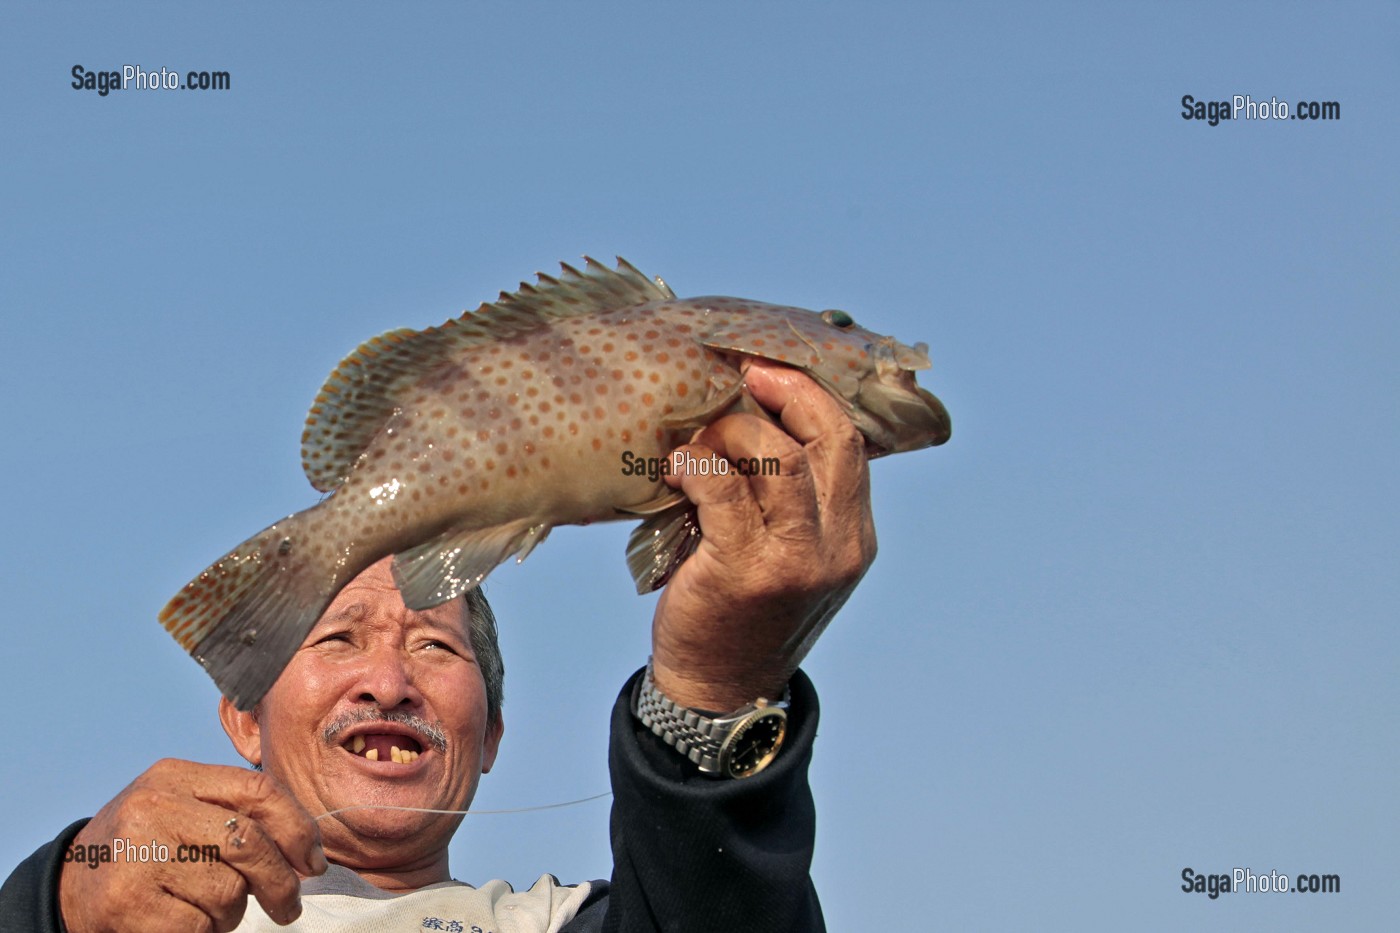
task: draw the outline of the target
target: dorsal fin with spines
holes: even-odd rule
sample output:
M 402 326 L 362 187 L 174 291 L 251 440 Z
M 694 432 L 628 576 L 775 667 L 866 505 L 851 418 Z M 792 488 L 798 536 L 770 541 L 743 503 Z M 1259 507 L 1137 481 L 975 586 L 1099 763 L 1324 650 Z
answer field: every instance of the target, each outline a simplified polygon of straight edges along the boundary
M 548 325 L 554 320 L 675 298 L 662 280 L 651 281 L 619 256 L 617 270 L 611 270 L 587 256 L 584 273 L 562 262 L 559 277 L 538 273 L 538 284 L 522 282 L 519 289 L 434 328 L 392 330 L 365 342 L 343 360 L 330 375 L 310 408 L 302 438 L 303 468 L 314 488 L 327 493 L 340 485 L 389 418 L 400 408 L 411 387 L 441 369 L 455 365 L 460 351 L 502 340 Z

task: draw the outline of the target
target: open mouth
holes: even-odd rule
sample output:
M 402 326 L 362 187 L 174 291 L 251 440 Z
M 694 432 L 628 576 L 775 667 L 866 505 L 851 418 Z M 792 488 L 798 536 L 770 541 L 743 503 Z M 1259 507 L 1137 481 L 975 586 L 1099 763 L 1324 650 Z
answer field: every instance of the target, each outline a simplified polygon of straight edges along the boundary
M 374 733 L 361 733 L 352 737 L 342 744 L 342 748 L 354 755 L 373 761 L 391 762 L 398 764 L 410 764 L 419 758 L 423 749 L 421 743 L 412 737 L 404 734 Z

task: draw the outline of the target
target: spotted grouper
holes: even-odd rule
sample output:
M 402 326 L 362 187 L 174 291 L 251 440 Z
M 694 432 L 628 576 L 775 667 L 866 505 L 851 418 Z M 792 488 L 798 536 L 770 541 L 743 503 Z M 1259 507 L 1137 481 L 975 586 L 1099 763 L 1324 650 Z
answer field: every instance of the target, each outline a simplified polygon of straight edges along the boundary
M 330 496 L 255 535 L 192 579 L 162 610 L 160 620 L 240 709 L 249 709 L 265 694 L 340 588 L 374 562 L 392 553 L 394 575 L 407 605 L 420 610 L 463 595 L 509 556 L 524 557 L 555 525 L 642 518 L 628 545 L 628 563 L 640 593 L 658 588 L 695 548 L 699 534 L 694 508 L 681 493 L 666 486 L 656 466 L 705 425 L 732 411 L 763 412 L 744 390 L 740 367 L 746 357 L 774 360 L 802 370 L 832 395 L 864 436 L 872 457 L 946 442 L 951 426 L 944 405 L 914 382 L 913 371 L 929 367 L 925 345 L 910 347 L 862 328 L 843 310 L 812 311 L 727 297 L 678 298 L 661 279 L 650 280 L 621 258 L 615 272 L 587 258 L 583 272 L 564 264 L 558 277 L 547 276 L 433 329 L 390 331 L 360 346 L 333 371 L 310 410 L 302 440 L 303 466 L 312 486 Z

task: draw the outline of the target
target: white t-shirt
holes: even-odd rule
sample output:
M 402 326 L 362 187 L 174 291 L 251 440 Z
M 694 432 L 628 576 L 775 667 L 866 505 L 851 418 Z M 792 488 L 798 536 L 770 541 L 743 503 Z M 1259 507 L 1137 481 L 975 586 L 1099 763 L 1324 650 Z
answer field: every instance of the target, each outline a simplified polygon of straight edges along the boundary
M 574 917 L 593 888 L 590 882 L 564 887 L 551 875 L 542 875 L 529 890 L 516 893 L 506 881 L 492 880 L 478 888 L 457 881 L 440 882 L 407 894 L 394 894 L 374 887 L 344 866 L 332 865 L 324 875 L 302 881 L 303 913 L 289 926 L 277 926 L 250 897 L 246 913 L 235 933 L 444 933 L 555 933 Z

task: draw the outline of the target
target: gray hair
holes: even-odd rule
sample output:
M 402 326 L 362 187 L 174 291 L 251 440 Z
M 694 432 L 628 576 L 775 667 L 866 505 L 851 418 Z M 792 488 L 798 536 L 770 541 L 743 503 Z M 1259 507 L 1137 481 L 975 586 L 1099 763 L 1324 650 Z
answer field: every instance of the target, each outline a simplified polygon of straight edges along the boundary
M 494 726 L 500 719 L 503 700 L 504 665 L 499 645 L 496 618 L 482 590 L 480 585 L 465 593 L 464 600 L 468 610 L 468 633 L 471 647 L 484 680 L 487 705 L 487 723 Z

